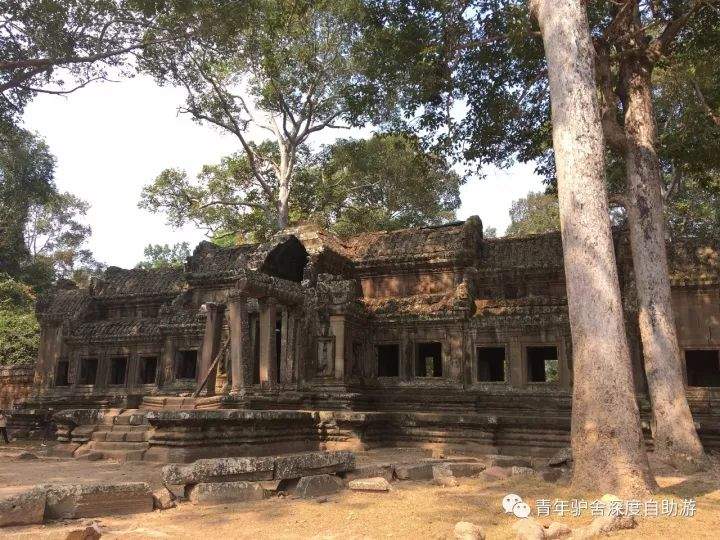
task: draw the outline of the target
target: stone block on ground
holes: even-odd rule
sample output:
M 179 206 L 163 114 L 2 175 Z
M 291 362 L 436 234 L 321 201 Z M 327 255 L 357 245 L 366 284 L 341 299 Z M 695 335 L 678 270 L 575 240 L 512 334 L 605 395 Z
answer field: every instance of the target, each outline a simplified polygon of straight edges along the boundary
M 493 455 L 488 457 L 487 462 L 488 467 L 496 466 L 501 467 L 511 467 L 515 466 L 524 467 L 531 467 L 531 461 L 526 458 L 514 456 L 497 455 Z
M 512 476 L 514 476 L 529 475 L 534 474 L 535 470 L 529 467 L 518 466 L 514 466 L 510 468 L 510 472 Z
M 516 531 L 516 540 L 544 540 L 545 536 L 545 532 L 543 526 L 532 518 L 526 518 L 520 519 L 511 527 Z
M 43 523 L 46 501 L 46 490 L 40 486 L 27 489 L 12 489 L 8 488 L 0 489 L 0 527 L 19 525 L 26 525 Z
M 129 482 L 122 483 L 84 484 L 46 485 L 47 495 L 45 513 L 46 517 L 52 519 L 71 519 L 87 517 L 94 517 L 151 512 L 153 508 L 153 498 L 148 484 L 143 482 Z
M 48 455 L 56 457 L 73 457 L 74 452 L 81 446 L 79 443 L 60 443 L 62 444 L 57 444 L 51 447 L 48 452 Z
M 379 492 L 386 492 L 391 490 L 390 483 L 385 478 L 379 477 L 374 478 L 367 478 L 354 480 L 350 481 L 348 485 L 349 489 L 356 491 Z
M 295 489 L 296 495 L 301 498 L 309 498 L 328 495 L 336 493 L 344 488 L 344 484 L 342 480 L 334 475 L 322 474 L 320 475 L 306 476 L 300 478 Z
M 379 477 L 383 477 L 390 483 L 394 478 L 395 470 L 394 464 L 378 464 L 376 465 L 371 465 L 359 467 L 345 473 L 343 473 L 343 477 L 348 481 L 364 478 Z
M 399 480 L 429 480 L 433 478 L 433 463 L 420 463 L 418 464 L 399 464 L 395 465 L 395 474 Z
M 85 527 L 71 531 L 67 535 L 64 540 L 96 540 L 100 539 L 102 535 L 102 531 L 99 524 L 95 523 Z
M 235 481 L 233 482 L 222 482 L 202 483 L 186 486 L 186 496 L 191 503 L 196 504 L 214 504 L 255 501 L 265 499 L 265 491 L 259 483 L 244 481 Z
M 454 531 L 454 536 L 456 540 L 485 540 L 485 535 L 484 530 L 479 526 L 472 523 L 463 521 L 455 524 Z
M 176 485 L 194 484 L 218 482 L 273 480 L 275 457 L 237 457 L 231 458 L 202 459 L 187 465 L 169 464 L 162 468 L 162 483 Z
M 451 477 L 454 476 L 452 471 L 447 465 L 443 464 L 435 465 L 432 468 L 433 475 L 433 479 L 437 480 L 439 478 Z
M 484 464 L 477 462 L 450 462 L 445 464 L 452 472 L 455 477 L 470 477 L 477 476 L 487 468 Z
M 309 452 L 275 457 L 275 464 L 274 479 L 279 480 L 293 478 L 299 478 L 305 476 L 336 473 L 349 471 L 355 468 L 355 456 L 352 452 L 346 451 L 334 451 L 330 452 Z
M 163 487 L 157 490 L 152 493 L 153 501 L 153 505 L 154 509 L 161 510 L 166 510 L 172 508 L 176 506 L 176 498 L 174 494 L 168 489 Z
M 488 481 L 492 481 L 503 480 L 509 478 L 511 474 L 510 468 L 495 466 L 491 466 L 482 472 L 480 476 L 484 479 Z
M 459 484 L 458 480 L 453 476 L 445 476 L 443 477 L 436 477 L 432 480 L 434 484 L 442 487 L 457 487 Z
M 37 455 L 33 453 L 25 451 L 23 451 L 14 458 L 19 461 L 35 460 L 39 459 Z
M 561 449 L 552 456 L 547 462 L 548 466 L 561 466 L 569 464 L 573 461 L 572 452 L 571 447 L 566 447 Z

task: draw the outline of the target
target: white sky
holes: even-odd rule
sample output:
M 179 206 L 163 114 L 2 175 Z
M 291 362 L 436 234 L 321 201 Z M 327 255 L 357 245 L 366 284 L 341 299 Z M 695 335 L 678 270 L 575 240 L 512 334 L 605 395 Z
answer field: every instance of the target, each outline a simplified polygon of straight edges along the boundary
M 163 215 L 153 215 L 136 207 L 142 187 L 152 181 L 159 172 L 168 167 L 182 168 L 194 175 L 204 164 L 217 162 L 221 157 L 237 150 L 235 139 L 213 128 L 195 123 L 186 115 L 178 115 L 176 108 L 184 102 L 184 90 L 168 87 L 158 87 L 151 78 L 140 76 L 123 82 L 92 85 L 66 97 L 39 95 L 27 108 L 24 116 L 25 126 L 43 136 L 57 159 L 56 182 L 60 190 L 69 191 L 91 203 L 87 219 L 93 232 L 89 245 L 97 260 L 115 266 L 132 267 L 143 258 L 143 249 L 148 244 L 188 241 L 193 246 L 204 238 L 203 232 L 189 226 L 177 231 L 167 225 Z M 529 190 L 543 190 L 540 177 L 534 175 L 532 165 L 519 165 L 507 170 L 487 169 L 485 179 L 469 181 L 461 190 L 462 206 L 457 213 L 460 220 L 476 213 L 487 227 L 496 227 L 501 235 L 509 223 L 508 211 L 512 201 L 525 195 Z M 367 135 L 369 131 L 325 130 L 309 142 L 316 145 L 330 143 L 334 138 Z

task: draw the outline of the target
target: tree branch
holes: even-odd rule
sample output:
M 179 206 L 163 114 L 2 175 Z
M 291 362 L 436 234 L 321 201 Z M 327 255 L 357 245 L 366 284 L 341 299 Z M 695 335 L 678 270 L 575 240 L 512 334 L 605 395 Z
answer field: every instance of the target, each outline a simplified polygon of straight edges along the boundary
M 720 127 L 720 115 L 715 113 L 708 103 L 700 87 L 698 82 L 696 78 L 691 78 L 690 81 L 693 87 L 694 92 L 700 106 L 712 123 L 713 122 L 716 126 Z

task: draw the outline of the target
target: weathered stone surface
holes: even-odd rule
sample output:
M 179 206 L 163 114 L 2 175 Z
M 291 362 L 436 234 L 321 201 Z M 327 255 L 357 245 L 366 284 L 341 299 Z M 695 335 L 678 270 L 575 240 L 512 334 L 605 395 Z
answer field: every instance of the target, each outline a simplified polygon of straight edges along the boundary
M 80 447 L 80 443 L 65 443 L 52 446 L 48 452 L 49 455 L 57 457 L 72 457 L 75 451 Z
M 295 489 L 296 494 L 301 498 L 309 498 L 333 494 L 336 493 L 344 488 L 344 484 L 341 479 L 336 476 L 327 474 L 301 477 Z
M 172 508 L 176 506 L 176 497 L 171 491 L 166 488 L 160 488 L 152 493 L 153 501 L 153 505 L 154 509 L 164 510 Z
M 17 455 L 15 459 L 19 461 L 34 460 L 35 460 L 39 459 L 37 455 L 33 454 L 34 453 L 24 451 Z
M 537 471 L 538 476 L 545 482 L 556 482 L 562 477 L 563 473 L 563 469 L 556 467 L 546 467 Z
M 131 482 L 129 483 L 46 485 L 47 495 L 45 513 L 46 517 L 52 519 L 68 519 L 139 513 L 153 511 L 153 498 L 148 484 L 143 482 Z
M 98 523 L 93 524 L 83 528 L 74 530 L 69 532 L 65 538 L 65 540 L 98 540 L 102 535 L 102 531 Z
M 517 540 L 544 540 L 545 535 L 543 526 L 532 518 L 525 518 L 524 519 L 520 519 L 513 525 L 513 529 L 516 531 L 516 535 Z
M 214 504 L 251 501 L 262 500 L 265 496 L 265 492 L 259 483 L 244 481 L 236 481 L 234 482 L 223 482 L 201 483 L 194 485 L 186 486 L 186 495 L 189 501 L 194 504 Z
M 19 525 L 25 525 L 42 523 L 45 509 L 46 495 L 46 491 L 41 486 L 28 489 L 20 490 L 11 489 L 7 488 L 0 490 L 0 527 Z
M 486 480 L 490 481 L 503 480 L 511 476 L 511 472 L 509 468 L 495 466 L 491 466 L 481 473 L 481 477 Z
M 477 462 L 450 462 L 445 464 L 450 470 L 455 477 L 470 477 L 477 476 L 487 468 L 484 464 Z
M 170 464 L 162 468 L 162 481 L 166 484 L 195 484 L 215 482 L 256 481 L 273 479 L 275 464 L 275 457 L 238 457 L 232 458 L 202 459 L 187 465 Z
M 379 477 L 371 478 L 359 479 L 350 481 L 348 485 L 349 489 L 356 491 L 386 492 L 391 490 L 390 483 L 385 478 Z
M 393 464 L 380 464 L 376 465 L 370 465 L 356 468 L 341 475 L 348 481 L 364 478 L 379 477 L 384 477 L 389 483 L 394 479 L 395 467 Z
M 80 460 L 91 461 L 100 461 L 103 457 L 103 453 L 96 451 L 88 451 L 83 453 L 77 454 L 76 452 L 76 459 Z
M 493 456 L 489 456 L 488 461 L 488 467 L 496 466 L 501 467 L 511 467 L 515 466 L 526 467 L 530 467 L 531 463 L 529 459 L 521 457 L 498 455 Z
M 457 487 L 459 484 L 458 480 L 453 476 L 443 476 L 441 477 L 435 477 L 433 481 L 436 485 L 443 487 Z
M 436 465 L 432 466 L 433 479 L 443 478 L 450 477 L 454 476 L 452 470 L 448 466 L 444 464 Z
M 573 460 L 571 447 L 566 447 L 561 449 L 552 457 L 548 461 L 548 466 L 560 466 L 568 464 L 572 462 Z
M 525 475 L 533 474 L 535 472 L 532 468 L 528 467 L 518 466 L 514 466 L 510 468 L 510 471 L 512 476 Z
M 420 464 L 399 464 L 395 466 L 395 473 L 398 479 L 403 480 L 428 480 L 433 478 L 433 463 L 422 463 Z
M 344 472 L 354 469 L 355 465 L 355 457 L 352 452 L 344 451 L 336 451 L 332 452 L 310 452 L 276 457 L 275 464 L 274 478 L 278 480 L 294 478 L 299 478 L 304 476 Z
M 567 525 L 563 523 L 557 522 L 553 522 L 544 530 L 544 538 L 547 540 L 554 540 L 566 537 L 572 533 L 572 529 Z
M 637 526 L 637 522 L 633 516 L 602 516 L 594 519 L 589 525 L 575 529 L 572 536 L 573 540 L 583 540 L 597 537 L 606 534 L 625 529 L 632 529 Z
M 470 522 L 466 522 L 462 521 L 455 524 L 454 531 L 454 536 L 456 540 L 485 540 L 485 535 L 484 531 L 481 527 Z

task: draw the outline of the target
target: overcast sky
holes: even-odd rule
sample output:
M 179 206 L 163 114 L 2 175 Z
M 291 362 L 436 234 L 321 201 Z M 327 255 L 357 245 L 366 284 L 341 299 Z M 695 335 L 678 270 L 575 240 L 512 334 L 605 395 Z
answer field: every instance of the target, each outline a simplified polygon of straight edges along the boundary
M 59 189 L 72 192 L 92 204 L 87 219 L 93 231 L 89 246 L 98 260 L 110 265 L 132 267 L 143 258 L 143 248 L 150 243 L 173 243 L 186 240 L 193 246 L 205 237 L 203 233 L 189 226 L 179 230 L 167 226 L 163 215 L 153 215 L 136 207 L 142 187 L 153 179 L 164 168 L 179 167 L 195 175 L 203 164 L 217 162 L 221 157 L 237 150 L 235 139 L 213 128 L 195 123 L 187 115 L 178 115 L 177 108 L 184 100 L 183 90 L 170 87 L 158 87 L 151 78 L 139 77 L 122 82 L 92 85 L 66 97 L 40 95 L 27 107 L 24 126 L 43 135 L 57 159 L 56 180 Z M 485 179 L 469 181 L 462 189 L 462 205 L 458 213 L 459 219 L 478 214 L 486 227 L 495 227 L 501 234 L 509 223 L 508 212 L 511 202 L 532 190 L 543 190 L 541 179 L 533 174 L 532 166 L 516 166 L 507 170 L 487 169 Z M 345 130 L 325 130 L 309 141 L 315 145 L 331 143 L 334 138 L 364 134 Z

